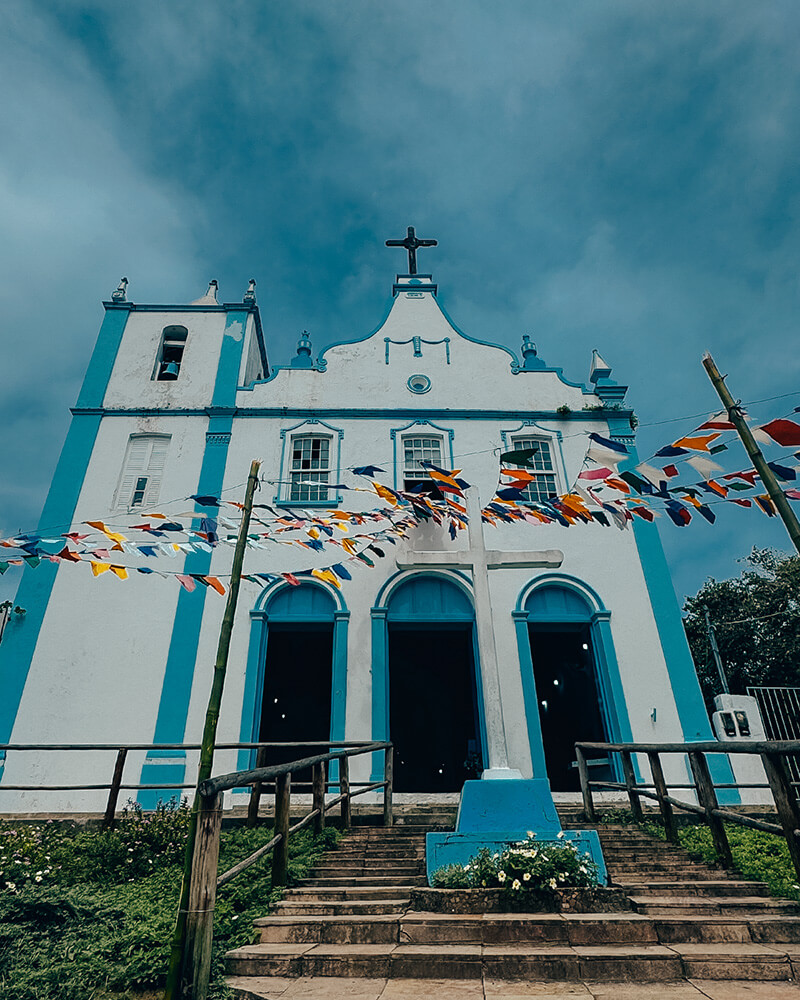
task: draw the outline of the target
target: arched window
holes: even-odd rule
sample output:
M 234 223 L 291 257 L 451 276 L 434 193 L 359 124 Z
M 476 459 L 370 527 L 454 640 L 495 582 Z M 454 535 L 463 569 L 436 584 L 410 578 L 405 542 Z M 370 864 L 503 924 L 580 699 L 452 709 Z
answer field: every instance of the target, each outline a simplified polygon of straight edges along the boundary
M 186 327 L 179 325 L 172 325 L 164 328 L 162 335 L 159 353 L 152 378 L 159 381 L 173 381 L 178 378 L 188 335 L 188 331 Z

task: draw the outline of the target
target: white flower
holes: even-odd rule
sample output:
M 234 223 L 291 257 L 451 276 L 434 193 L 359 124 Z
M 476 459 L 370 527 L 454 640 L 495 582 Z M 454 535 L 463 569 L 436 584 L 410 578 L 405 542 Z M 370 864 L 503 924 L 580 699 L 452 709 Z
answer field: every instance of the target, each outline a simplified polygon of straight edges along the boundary
M 535 833 L 532 831 L 527 831 L 527 837 L 528 839 L 532 839 L 535 837 Z
M 530 873 L 526 871 L 523 875 L 523 880 L 525 881 L 529 881 L 531 877 Z
M 513 890 L 517 890 L 521 889 L 521 884 L 519 880 L 515 879 L 512 884 L 512 888 Z
M 498 879 L 501 883 L 505 881 L 507 876 L 505 872 L 501 870 L 501 871 L 498 872 Z
M 557 886 L 556 880 L 554 879 L 550 879 L 548 884 L 550 888 L 555 889 Z

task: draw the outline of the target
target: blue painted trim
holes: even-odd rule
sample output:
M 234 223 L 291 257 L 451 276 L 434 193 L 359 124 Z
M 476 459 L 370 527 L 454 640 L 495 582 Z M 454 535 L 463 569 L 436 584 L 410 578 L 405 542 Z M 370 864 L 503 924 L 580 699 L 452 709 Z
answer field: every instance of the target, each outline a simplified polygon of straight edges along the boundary
M 290 472 L 286 452 L 287 437 L 330 436 L 316 432 L 319 425 L 336 434 L 336 463 L 335 482 L 339 483 L 341 474 L 341 443 L 344 436 L 344 429 L 333 426 L 318 418 L 310 418 L 289 428 L 281 428 L 280 433 L 281 443 L 280 472 L 281 480 L 273 500 L 274 505 L 291 508 L 320 507 L 330 507 L 338 505 L 342 500 L 342 495 L 338 492 L 332 497 L 324 501 L 291 501 L 285 494 L 289 492 L 289 482 Z M 310 427 L 307 432 L 300 429 Z M 295 435 L 297 431 L 301 432 Z
M 584 582 L 562 573 L 551 573 L 540 576 L 528 583 L 520 592 L 512 616 L 515 622 L 523 691 L 523 699 L 535 776 L 546 776 L 544 754 L 538 703 L 528 629 L 528 624 L 582 622 L 589 624 L 593 648 L 593 659 L 602 715 L 609 741 L 632 742 L 632 731 L 610 624 L 610 615 L 596 591 Z M 525 606 L 533 592 L 548 586 L 558 586 L 570 589 L 587 602 L 587 615 L 568 614 L 559 615 L 557 619 L 527 611 Z M 538 775 L 535 770 L 537 766 L 543 769 Z M 614 768 L 619 767 L 615 759 Z
M 538 709 L 538 701 L 528 628 L 528 614 L 524 611 L 512 611 L 516 637 L 523 695 L 523 704 L 527 728 L 533 778 L 548 778 L 547 774 L 540 715 Z
M 371 722 L 372 740 L 378 742 L 388 741 L 389 698 L 387 609 L 383 607 L 372 607 L 371 612 L 372 684 L 371 699 Z M 370 777 L 370 783 L 383 780 L 384 768 L 384 753 L 379 751 L 372 754 L 372 773 Z
M 0 736 L 0 741 L 9 743 L 58 571 L 57 564 L 43 562 L 34 575 L 27 573 L 21 578 L 15 601 L 26 608 L 26 616 L 12 629 L 7 629 L 0 650 Z M 39 522 L 39 530 L 48 532 L 69 530 L 93 452 L 102 417 L 96 413 L 73 417 L 51 484 Z M 79 406 L 98 407 L 102 405 L 130 311 L 124 307 L 107 307 L 79 396 Z
M 401 586 L 413 579 L 434 577 L 455 585 L 468 597 L 471 607 L 474 603 L 473 592 L 464 574 L 449 571 L 419 570 L 415 571 L 398 571 L 383 584 L 376 598 L 376 603 L 371 609 L 372 671 L 372 739 L 376 741 L 386 741 L 390 739 L 390 721 L 388 647 L 389 607 L 393 593 Z M 487 761 L 487 742 L 484 712 L 481 666 L 473 613 L 471 617 L 433 614 L 427 615 L 423 618 L 393 618 L 392 621 L 411 621 L 423 624 L 445 622 L 473 623 L 473 656 L 482 758 Z M 371 782 L 383 780 L 383 751 L 373 754 Z
M 220 310 L 227 313 L 219 357 L 211 406 L 206 409 L 208 424 L 205 447 L 196 494 L 219 495 L 223 486 L 248 318 L 254 307 L 244 304 L 224 307 Z M 165 670 L 153 742 L 182 742 L 185 736 L 207 588 L 190 592 L 180 589 Z M 186 555 L 183 572 L 207 575 L 210 571 L 212 553 L 197 552 Z M 149 756 L 143 765 L 140 783 L 162 783 L 163 765 Z M 160 797 L 158 790 L 141 789 L 137 799 L 144 808 L 154 808 Z M 173 780 L 172 772 L 186 767 L 171 764 L 169 781 Z M 208 513 L 203 507 L 195 505 L 198 512 Z M 211 307 L 213 311 L 219 311 L 219 307 Z
M 76 409 L 102 407 L 106 391 L 130 312 L 130 306 L 107 307 L 76 405 Z
M 245 306 L 228 310 L 226 318 L 212 399 L 212 407 L 235 407 L 248 317 L 250 310 Z
M 292 419 L 351 419 L 356 420 L 397 419 L 416 420 L 422 411 L 428 419 L 457 420 L 485 420 L 514 421 L 537 420 L 552 421 L 575 420 L 597 422 L 598 412 L 576 410 L 566 417 L 554 411 L 525 410 L 424 408 L 426 410 L 396 407 L 377 408 L 373 407 L 354 408 L 340 407 L 312 408 L 282 407 L 236 407 L 229 408 L 231 415 L 239 419 L 273 417 Z M 175 408 L 143 407 L 106 409 L 102 407 L 73 407 L 70 412 L 77 414 L 132 417 L 177 416 L 208 417 L 208 408 Z M 619 411 L 624 416 L 633 415 L 633 410 Z
M 424 428 L 429 427 L 447 437 L 449 448 L 449 469 L 454 468 L 454 459 L 453 442 L 455 433 L 453 429 L 439 426 L 428 419 L 415 419 L 405 426 L 390 429 L 393 451 L 393 470 L 394 474 L 393 483 L 395 489 L 399 488 L 397 441 L 398 435 L 404 436 L 408 432 L 412 432 L 413 428 L 418 427 L 422 428 L 418 433 L 423 436 L 427 433 Z M 437 433 L 429 436 L 439 436 Z
M 273 598 L 290 587 L 282 580 L 270 584 L 261 591 L 250 614 L 251 626 L 240 722 L 240 742 L 258 742 L 270 623 L 321 621 L 333 623 L 333 653 L 331 687 L 331 720 L 329 738 L 333 741 L 345 740 L 347 687 L 348 635 L 350 613 L 340 591 L 316 581 L 303 581 L 303 587 L 317 587 L 333 598 L 335 609 L 332 615 L 316 616 L 312 619 L 307 614 L 295 616 L 284 614 L 270 616 L 269 605 Z M 241 770 L 255 765 L 256 750 L 239 750 L 238 765 Z M 338 762 L 333 762 L 329 774 L 329 780 L 338 781 Z
M 656 524 L 635 517 L 632 527 L 652 611 L 656 625 L 685 742 L 707 741 L 715 739 L 704 703 L 697 675 L 684 629 L 679 606 Z M 709 766 L 715 781 L 722 783 L 735 782 L 728 757 L 709 758 Z M 718 792 L 721 803 L 736 804 L 742 801 L 737 790 L 731 789 Z M 622 469 L 634 469 L 639 460 L 635 444 L 628 442 L 633 456 L 622 465 Z
M 6 629 L 0 649 L 0 743 L 9 743 L 59 567 L 55 564 L 43 561 L 35 573 L 25 573 L 21 578 L 15 601 L 26 609 L 26 614 L 11 628 Z M 51 485 L 39 523 L 41 529 L 46 528 L 48 532 L 69 530 L 99 429 L 101 417 L 75 417 L 72 422 Z

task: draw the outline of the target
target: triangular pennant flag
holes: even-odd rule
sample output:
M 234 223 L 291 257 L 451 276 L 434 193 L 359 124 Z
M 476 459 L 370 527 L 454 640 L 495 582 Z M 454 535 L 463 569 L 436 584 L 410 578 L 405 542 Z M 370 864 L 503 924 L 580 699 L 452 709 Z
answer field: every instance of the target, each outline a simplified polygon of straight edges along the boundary
M 777 419 L 761 426 L 760 430 L 767 434 L 772 440 L 782 446 L 791 447 L 800 445 L 800 424 L 788 419 Z
M 223 595 L 226 593 L 224 586 L 219 579 L 213 576 L 205 576 L 202 578 L 205 583 L 220 594 Z
M 502 453 L 500 456 L 500 462 L 516 465 L 522 467 L 535 468 L 534 463 L 531 461 L 534 455 L 539 451 L 539 446 L 523 449 L 517 449 Z
M 97 577 L 111 568 L 110 564 L 96 561 L 90 561 L 91 570 L 94 576 Z
M 608 465 L 615 466 L 629 455 L 628 449 L 623 444 L 590 432 L 589 436 L 591 443 L 586 453 L 587 457 L 593 460 L 599 465 Z
M 122 566 L 118 565 L 110 565 L 110 571 L 116 575 L 118 579 L 124 580 L 128 578 L 128 573 L 126 568 Z
M 673 443 L 673 447 L 688 449 L 694 451 L 700 451 L 707 452 L 710 443 L 719 437 L 719 433 L 714 433 L 709 435 L 689 436 L 680 439 Z
M 184 589 L 189 592 L 193 592 L 196 588 L 196 581 L 190 576 L 180 574 L 176 574 L 176 578 L 183 588 Z

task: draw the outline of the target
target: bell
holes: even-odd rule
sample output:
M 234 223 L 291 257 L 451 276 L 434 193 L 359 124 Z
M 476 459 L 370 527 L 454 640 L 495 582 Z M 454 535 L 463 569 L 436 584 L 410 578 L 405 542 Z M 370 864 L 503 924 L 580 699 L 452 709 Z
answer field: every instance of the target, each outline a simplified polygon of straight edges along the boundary
M 175 380 L 178 378 L 179 370 L 179 365 L 175 362 L 170 362 L 162 364 L 160 380 Z

